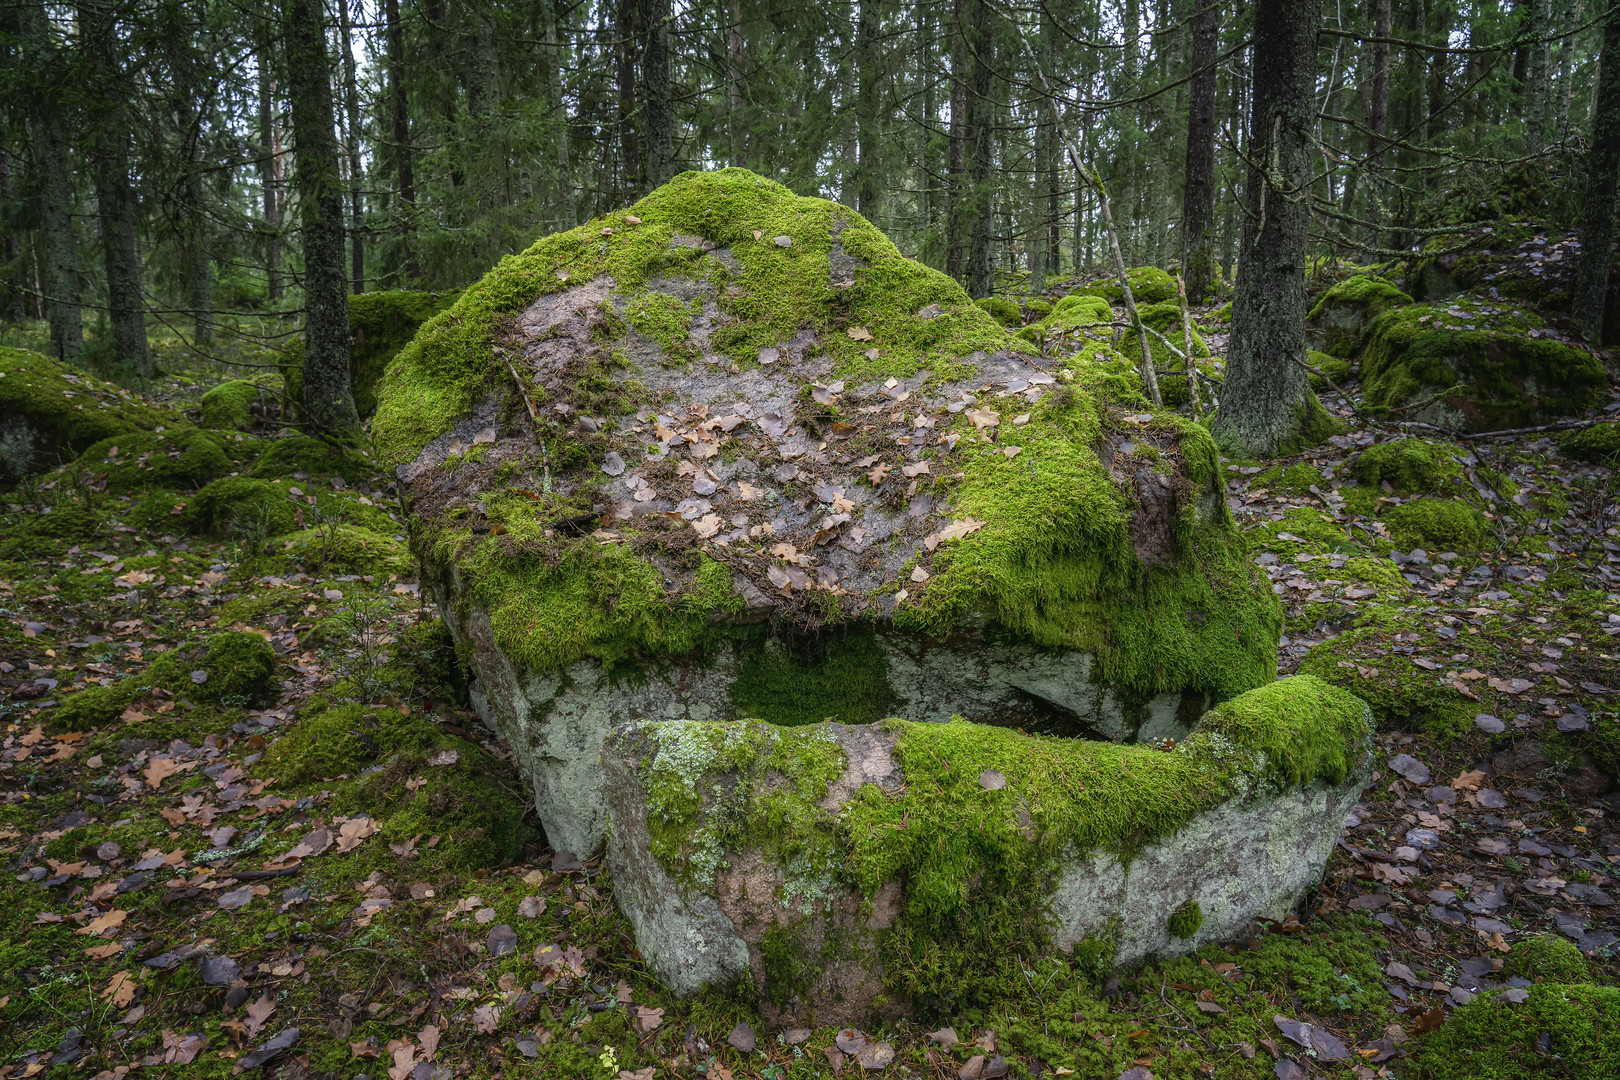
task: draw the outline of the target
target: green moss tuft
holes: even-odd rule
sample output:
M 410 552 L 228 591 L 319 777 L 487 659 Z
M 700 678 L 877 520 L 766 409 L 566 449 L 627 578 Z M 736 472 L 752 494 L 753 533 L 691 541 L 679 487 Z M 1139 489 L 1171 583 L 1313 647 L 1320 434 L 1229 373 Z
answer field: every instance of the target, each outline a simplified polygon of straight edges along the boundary
M 221 432 L 184 428 L 161 433 L 129 432 L 99 441 L 84 450 L 74 465 L 77 470 L 105 478 L 109 494 L 160 489 L 173 490 L 194 488 L 237 470 L 262 444 L 250 438 L 240 442 Z
M 870 630 L 845 633 L 832 632 L 816 639 L 789 641 L 779 637 L 743 644 L 744 660 L 729 692 L 738 716 L 791 727 L 830 719 L 847 723 L 871 723 L 886 716 L 892 698 L 883 654 Z
M 1620 422 L 1609 421 L 1568 433 L 1560 439 L 1560 447 L 1566 455 L 1589 462 L 1608 465 L 1612 468 L 1620 468 Z
M 1354 474 L 1359 484 L 1377 488 L 1385 481 L 1399 494 L 1431 494 L 1441 492 L 1454 481 L 1463 478 L 1463 468 L 1454 458 L 1455 449 L 1449 445 L 1416 438 L 1406 438 L 1376 444 L 1364 450 L 1354 464 Z
M 1482 514 L 1476 508 L 1455 500 L 1424 497 L 1388 509 L 1384 515 L 1395 544 L 1403 549 L 1422 548 L 1431 551 L 1455 551 L 1461 553 L 1477 550 L 1485 539 L 1488 526 Z
M 1450 1015 L 1446 1023 L 1425 1039 L 1408 1065 L 1414 1080 L 1514 1080 L 1529 1075 L 1589 1078 L 1620 1076 L 1620 988 L 1544 983 L 1531 987 L 1526 1001 L 1516 1004 L 1497 994 L 1482 994 Z
M 1504 974 L 1542 981 L 1564 983 L 1579 983 L 1590 979 L 1590 965 L 1575 944 L 1556 934 L 1540 934 L 1514 944 L 1504 964 Z
M 1203 918 L 1201 907 L 1196 901 L 1187 901 L 1172 914 L 1168 922 L 1168 931 L 1174 939 L 1189 939 L 1195 936 L 1202 924 Z
M 8 421 L 0 428 L 0 480 L 13 480 L 26 473 L 47 468 L 101 440 L 151 430 L 165 424 L 166 415 L 146 405 L 122 388 L 61 364 L 44 355 L 24 349 L 0 346 L 0 416 Z
M 1003 297 L 992 296 L 976 300 L 975 304 L 990 315 L 1004 327 L 1017 328 L 1023 324 L 1022 312 L 1017 304 Z
M 210 482 L 189 500 L 187 517 L 193 531 L 212 536 L 225 536 L 242 533 L 258 537 L 278 536 L 296 529 L 295 510 L 286 490 L 268 481 L 239 477 L 232 477 Z
M 363 479 L 371 475 L 375 469 L 356 451 L 347 447 L 331 444 L 314 437 L 301 435 L 274 440 L 253 463 L 248 476 L 265 479 L 290 478 L 296 471 L 321 476 L 337 475 L 351 481 Z
M 105 687 L 93 687 L 67 696 L 55 711 L 53 725 L 66 730 L 83 730 L 107 725 L 158 687 L 200 704 L 214 704 L 230 708 L 262 703 L 272 690 L 275 671 L 275 654 L 263 636 L 250 632 L 228 631 L 213 635 L 203 645 L 162 653 L 141 673 L 124 678 Z
M 1134 299 L 1138 305 L 1154 304 L 1175 299 L 1177 295 L 1174 279 L 1167 272 L 1156 267 L 1142 267 L 1129 268 L 1127 275 Z M 1123 303 L 1123 290 L 1117 280 L 1110 279 L 1077 291 L 1081 295 L 1102 297 L 1112 304 Z
M 260 402 L 264 393 L 258 385 L 245 380 L 230 380 L 219 384 L 205 393 L 200 401 L 204 427 L 222 430 L 249 431 L 255 421 L 250 407 Z

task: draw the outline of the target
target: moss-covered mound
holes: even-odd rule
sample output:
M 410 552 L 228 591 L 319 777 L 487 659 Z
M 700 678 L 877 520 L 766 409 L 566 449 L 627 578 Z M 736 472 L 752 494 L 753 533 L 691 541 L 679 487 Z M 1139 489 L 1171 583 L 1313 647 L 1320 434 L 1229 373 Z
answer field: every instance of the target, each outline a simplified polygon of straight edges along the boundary
M 1481 546 L 1487 533 L 1487 523 L 1480 511 L 1474 507 L 1453 499 L 1423 497 L 1392 507 L 1383 512 L 1395 545 L 1404 549 L 1421 548 L 1430 551 L 1472 552 Z
M 1017 328 L 1023 324 L 1023 314 L 1018 305 L 1012 301 L 1002 297 L 991 296 L 975 301 L 976 305 L 989 314 L 1004 327 Z
M 0 346 L 0 483 L 11 483 L 23 475 L 49 467 L 76 454 L 102 439 L 151 430 L 164 424 L 163 414 L 140 402 L 126 390 L 63 365 L 37 352 Z
M 190 490 L 238 470 L 256 455 L 263 444 L 253 439 L 238 440 L 222 432 L 184 427 L 155 432 L 132 431 L 100 440 L 84 450 L 75 463 L 76 471 L 114 494 L 158 490 Z
M 1139 306 L 1138 313 L 1143 325 L 1157 332 L 1185 354 L 1187 347 L 1181 320 L 1180 302 L 1172 300 Z M 1162 398 L 1167 406 L 1177 407 L 1190 401 L 1190 389 L 1185 375 L 1161 375 L 1158 379 Z M 1185 365 L 1182 359 L 1174 355 L 1159 336 L 1148 334 L 1149 348 L 1157 370 L 1185 371 Z M 1140 348 L 1136 332 L 1132 329 L 1124 331 L 1117 349 L 1127 359 L 1139 360 Z M 1194 327 L 1191 331 L 1194 362 L 1207 361 L 1212 355 L 1201 334 Z M 1213 373 L 1213 367 L 1207 364 L 1199 364 L 1200 369 Z
M 224 430 L 246 431 L 251 429 L 254 421 L 254 407 L 259 404 L 266 392 L 256 384 L 246 380 L 230 380 L 219 384 L 205 393 L 201 400 L 202 420 L 205 427 Z
M 1572 457 L 1594 463 L 1620 467 L 1620 422 L 1611 421 L 1594 425 L 1569 433 L 1561 439 L 1560 446 L 1564 453 Z
M 1224 697 L 1270 678 L 1279 623 L 1274 598 L 1245 558 L 1219 492 L 1218 457 L 1205 430 L 1168 414 L 1123 413 L 1085 389 L 1092 366 L 1077 360 L 1053 373 L 949 279 L 905 257 L 870 223 L 834 203 L 805 198 L 742 169 L 684 174 L 636 205 L 512 255 L 426 326 L 387 369 L 372 433 L 380 457 L 410 483 L 413 542 L 464 609 L 485 609 L 502 653 L 528 669 L 558 670 L 571 662 L 685 654 L 729 633 L 728 627 L 769 618 L 808 630 L 831 623 L 886 623 L 927 636 L 994 632 L 1024 642 L 1096 653 L 1101 681 L 1145 695 L 1197 687 Z
M 341 476 L 348 480 L 360 480 L 371 474 L 373 468 L 354 448 L 328 443 L 312 436 L 301 435 L 271 441 L 256 459 L 248 472 L 249 476 L 266 479 L 291 477 L 300 472 L 318 476 Z
M 1388 311 L 1371 325 L 1361 359 L 1361 376 L 1367 406 L 1404 409 L 1401 418 L 1431 422 L 1458 430 L 1487 431 L 1533 425 L 1563 417 L 1578 416 L 1606 400 L 1607 376 L 1601 362 L 1586 350 L 1551 339 L 1541 318 L 1506 304 L 1466 298 L 1446 308 L 1415 305 Z
M 1462 467 L 1455 458 L 1453 448 L 1445 444 L 1416 438 L 1404 438 L 1376 444 L 1363 451 L 1354 463 L 1354 474 L 1359 484 L 1378 487 L 1386 483 L 1398 494 L 1429 494 L 1441 492 L 1454 481 L 1463 477 Z
M 1527 1000 L 1515 1004 L 1502 994 L 1481 995 L 1455 1011 L 1439 1029 L 1424 1039 L 1411 1061 L 1409 1074 L 1418 1080 L 1514 1080 L 1527 1076 L 1584 1078 L 1620 1076 L 1620 989 L 1582 984 L 1541 983 L 1529 989 Z
M 1515 944 L 1504 965 L 1504 974 L 1536 980 L 1561 983 L 1576 983 L 1588 981 L 1590 973 L 1588 962 L 1574 943 L 1556 934 L 1541 934 Z
M 235 707 L 264 703 L 274 688 L 275 654 L 266 639 L 255 632 L 227 631 L 215 634 L 201 643 L 159 654 L 144 671 L 104 686 L 86 689 L 66 697 L 56 711 L 53 724 L 73 731 L 106 725 L 157 690 L 201 704 Z
M 1353 358 L 1358 352 L 1365 327 L 1386 311 L 1411 304 L 1412 298 L 1383 279 L 1367 275 L 1357 274 L 1337 283 L 1327 290 L 1308 315 L 1307 326 L 1321 334 L 1321 350 L 1334 357 Z
M 1139 305 L 1154 304 L 1176 299 L 1177 294 L 1175 282 L 1169 273 L 1156 267 L 1132 267 L 1127 273 L 1134 300 Z M 1115 305 L 1123 303 L 1123 290 L 1117 280 L 1109 279 L 1079 290 L 1074 294 L 1100 297 Z

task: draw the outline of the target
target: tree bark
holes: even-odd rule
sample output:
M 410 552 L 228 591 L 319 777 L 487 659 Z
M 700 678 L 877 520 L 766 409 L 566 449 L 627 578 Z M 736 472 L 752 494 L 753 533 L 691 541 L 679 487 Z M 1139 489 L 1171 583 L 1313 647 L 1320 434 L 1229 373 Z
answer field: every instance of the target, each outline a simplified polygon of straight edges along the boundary
M 0 261 L 6 268 L 6 280 L 0 283 L 0 320 L 21 321 L 26 317 L 25 294 L 18 279 L 19 246 L 17 236 L 7 219 L 6 227 L 0 230 Z M 11 204 L 14 197 L 12 154 L 8 148 L 0 147 L 0 205 L 5 206 L 7 215 L 11 213 Z
M 639 33 L 637 25 L 637 0 L 618 0 L 615 29 L 618 112 L 617 123 L 623 171 L 623 202 L 633 201 L 643 190 L 643 168 L 637 130 L 636 84 L 634 55 Z
M 421 272 L 416 253 L 415 224 L 416 194 L 414 180 L 414 164 L 407 93 L 404 78 L 406 63 L 404 32 L 400 17 L 398 0 L 383 0 L 388 48 L 387 67 L 395 173 L 401 207 L 398 215 L 399 229 L 403 243 L 403 268 L 405 277 L 410 283 L 420 279 Z
M 640 77 L 640 95 L 643 105 L 646 136 L 646 188 L 650 190 L 667 182 L 673 176 L 675 160 L 675 118 L 673 108 L 670 69 L 669 0 L 643 0 L 639 20 L 642 44 L 642 59 Z
M 346 124 L 348 135 L 348 156 L 350 187 L 351 247 L 351 286 L 355 296 L 365 292 L 365 232 L 359 101 L 356 66 L 352 51 L 351 28 L 347 0 L 338 0 L 341 32 L 339 39 L 343 53 Z
M 1572 320 L 1590 343 L 1601 344 L 1614 236 L 1617 185 L 1620 181 L 1620 61 L 1620 0 L 1610 0 L 1604 29 L 1592 142 L 1588 152 L 1585 212 L 1580 235 L 1580 252 L 1572 286 Z
M 1327 419 L 1310 390 L 1302 363 L 1305 353 L 1305 276 L 1309 214 L 1306 199 L 1314 143 L 1317 6 L 1286 0 L 1260 0 L 1254 15 L 1253 97 L 1245 221 L 1221 407 L 1211 429 L 1230 457 L 1263 457 L 1292 452 L 1321 435 Z
M 858 140 L 855 185 L 855 210 L 870 219 L 876 218 L 881 188 L 880 140 L 878 100 L 881 65 L 876 43 L 879 31 L 878 0 L 857 0 L 856 37 L 855 53 L 857 89 L 855 107 Z
M 994 74 L 993 60 L 994 40 L 991 30 L 990 10 L 985 0 L 971 0 L 972 19 L 969 24 L 969 48 L 972 55 L 972 79 L 967 100 L 967 246 L 964 284 L 971 298 L 980 299 L 993 294 L 993 267 L 990 255 L 989 233 L 993 190 L 992 180 L 993 160 L 991 140 L 997 106 L 991 96 Z
M 75 237 L 72 219 L 73 201 L 70 152 L 61 114 L 61 55 L 55 46 L 44 3 L 30 3 L 21 8 L 21 56 L 32 75 L 27 114 L 31 155 L 40 184 L 39 209 L 41 256 L 45 312 L 50 328 L 50 351 L 61 363 L 78 364 L 82 354 L 83 331 Z
M 267 299 L 272 305 L 279 305 L 283 295 L 283 284 L 281 268 L 281 236 L 282 220 L 280 142 L 277 136 L 274 97 L 275 51 L 272 34 L 266 31 L 257 54 L 258 78 L 257 97 L 260 163 L 259 170 L 263 207 L 263 247 L 266 271 Z
M 93 72 L 86 118 L 86 140 L 97 204 L 115 367 L 149 378 L 156 374 L 146 336 L 142 272 L 136 224 L 136 200 L 129 175 L 129 136 L 126 102 L 128 95 L 119 58 L 114 17 L 107 9 L 79 8 L 79 22 L 89 71 Z
M 1388 42 L 1392 29 L 1392 0 L 1373 0 L 1373 35 L 1384 40 L 1372 43 L 1372 70 L 1365 110 L 1368 132 L 1366 153 L 1368 172 L 1375 177 L 1387 147 L 1389 100 L 1390 48 Z M 1367 185 L 1369 194 L 1366 218 L 1374 223 L 1381 221 L 1380 190 L 1375 182 Z M 1375 226 L 1369 230 L 1368 244 L 1379 247 L 1381 230 Z
M 285 38 L 295 150 L 295 180 L 299 197 L 304 259 L 305 324 L 304 405 L 312 424 L 328 433 L 342 435 L 355 431 L 359 423 L 350 385 L 350 343 L 344 262 L 344 193 L 340 173 L 340 149 L 335 138 L 331 74 L 321 0 L 287 0 Z
M 729 9 L 730 21 L 728 45 L 728 123 L 732 154 L 732 165 L 745 168 L 747 163 L 745 122 L 742 113 L 741 89 L 743 48 L 741 30 L 740 0 L 730 0 Z
M 967 112 L 969 72 L 971 64 L 967 41 L 967 14 L 977 0 L 953 0 L 951 32 L 951 83 L 948 169 L 949 183 L 946 233 L 945 274 L 960 282 L 964 277 L 967 247 L 967 149 L 968 135 Z
M 1550 42 L 1538 39 L 1528 45 L 1528 58 L 1523 97 L 1528 136 L 1528 149 L 1538 151 L 1544 148 L 1550 140 L 1551 116 L 1551 89 L 1549 84 Z M 1532 38 L 1543 39 L 1549 34 L 1552 25 L 1551 0 L 1531 0 L 1529 16 L 1530 23 L 1529 32 Z
M 1201 304 L 1213 287 L 1214 273 L 1213 239 L 1215 196 L 1216 61 L 1219 35 L 1219 5 L 1205 0 L 1192 0 L 1205 5 L 1196 13 L 1191 26 L 1190 68 L 1193 74 L 1190 86 L 1182 225 L 1182 261 L 1188 301 Z

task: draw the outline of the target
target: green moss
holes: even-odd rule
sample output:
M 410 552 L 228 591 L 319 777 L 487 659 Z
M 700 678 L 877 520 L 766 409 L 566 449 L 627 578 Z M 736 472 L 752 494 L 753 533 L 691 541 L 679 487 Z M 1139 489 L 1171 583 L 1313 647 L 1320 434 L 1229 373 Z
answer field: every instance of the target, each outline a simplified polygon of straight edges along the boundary
M 1571 432 L 1561 437 L 1560 444 L 1562 451 L 1571 457 L 1590 462 L 1620 468 L 1620 422 L 1609 421 Z
M 666 293 L 650 292 L 634 298 L 628 305 L 625 314 L 630 326 L 659 345 L 668 353 L 676 354 L 678 347 L 686 343 L 694 314 L 692 308 L 677 298 Z
M 1384 516 L 1396 545 L 1404 549 L 1421 548 L 1431 551 L 1455 551 L 1461 553 L 1477 550 L 1484 541 L 1488 526 L 1482 514 L 1475 508 L 1457 500 L 1425 497 L 1412 500 L 1386 510 Z
M 252 428 L 255 419 L 249 407 L 261 401 L 263 392 L 259 386 L 246 380 L 230 380 L 219 384 L 202 395 L 201 406 L 204 426 L 212 429 L 247 431 Z
M 1375 606 L 1366 613 L 1367 624 L 1345 632 L 1311 648 L 1298 670 L 1345 688 L 1366 700 L 1381 727 L 1402 730 L 1421 730 L 1448 737 L 1472 730 L 1472 718 L 1481 708 L 1434 673 L 1414 666 L 1408 658 L 1391 653 L 1394 635 L 1431 630 L 1431 618 L 1415 612 L 1408 617 L 1400 608 Z M 1477 652 L 1480 646 L 1471 644 L 1470 652 Z
M 0 441 L 0 480 L 12 480 L 28 472 L 47 468 L 101 440 L 154 429 L 165 424 L 166 415 L 142 403 L 123 388 L 60 364 L 43 354 L 0 345 L 0 416 L 20 419 L 27 427 L 8 427 Z
M 1035 298 L 1026 301 L 1023 306 L 1024 311 L 1028 313 L 1032 321 L 1042 320 L 1052 313 L 1054 305 L 1043 299 Z
M 271 689 L 276 666 L 274 652 L 265 637 L 257 633 L 245 631 L 226 631 L 213 635 L 208 642 L 199 667 L 208 674 L 206 681 L 198 684 L 193 676 L 190 695 L 199 701 L 214 702 L 229 706 L 245 705 L 263 699 Z
M 655 276 L 703 276 L 726 285 L 717 303 L 727 322 L 710 337 L 712 347 L 742 364 L 754 364 L 760 349 L 787 341 L 802 329 L 814 330 L 835 363 L 836 373 L 854 379 L 942 370 L 975 350 L 1033 351 L 975 307 L 955 281 L 901 256 L 893 244 L 868 222 L 835 203 L 796 196 L 784 187 L 740 168 L 709 173 L 686 172 L 631 207 L 565 233 L 542 238 L 525 252 L 508 258 L 466 291 L 451 309 L 434 317 L 388 367 L 379 389 L 379 405 L 372 433 L 384 466 L 405 462 L 464 413 L 489 385 L 510 381 L 503 365 L 497 365 L 490 345 L 500 324 L 539 297 L 609 275 L 619 290 L 634 293 Z M 835 242 L 859 263 L 853 287 L 831 288 L 829 255 Z M 695 235 L 731 249 L 742 266 L 736 273 L 698 247 L 670 244 L 677 235 Z M 837 330 L 846 325 L 865 327 L 873 340 L 858 342 Z M 922 319 L 916 312 L 938 304 L 939 315 Z M 790 238 L 786 248 L 774 243 L 777 235 Z M 879 360 L 864 356 L 875 346 Z
M 265 755 L 263 768 L 284 783 L 294 784 L 349 774 L 356 774 L 376 760 L 380 745 L 375 736 L 377 711 L 353 704 L 330 707 L 302 716 L 298 723 L 274 742 Z M 369 713 L 374 720 L 368 723 L 361 718 Z
M 1329 379 L 1341 388 L 1345 387 L 1353 372 L 1352 364 L 1349 360 L 1313 350 L 1307 350 L 1307 363 L 1323 374 L 1312 373 L 1309 377 L 1311 388 L 1319 394 L 1330 389 Z
M 778 637 L 744 644 L 744 660 L 728 692 L 738 715 L 789 727 L 832 719 L 846 723 L 870 723 L 886 716 L 892 698 L 883 653 L 870 631 L 830 632 L 818 638 L 791 641 Z
M 800 956 L 800 949 L 788 931 L 780 924 L 773 924 L 767 931 L 760 945 L 765 977 L 764 993 L 767 999 L 779 1008 L 786 1006 L 791 998 L 805 992 L 809 986 Z
M 338 475 L 352 481 L 364 479 L 374 473 L 374 467 L 360 454 L 351 448 L 328 443 L 312 436 L 295 436 L 272 441 L 256 459 L 247 474 L 252 477 L 266 479 L 289 478 L 297 471 L 320 476 Z
M 386 533 L 362 526 L 343 523 L 330 523 L 295 532 L 285 537 L 279 557 L 290 567 L 295 563 L 307 573 L 405 575 L 412 571 L 414 563 L 405 544 Z
M 1187 901 L 1172 914 L 1168 921 L 1168 930 L 1172 938 L 1189 939 L 1195 936 L 1204 921 L 1201 906 L 1195 901 Z
M 1177 294 L 1174 279 L 1165 271 L 1155 267 L 1132 267 L 1127 273 L 1134 300 L 1139 305 L 1155 304 L 1175 299 Z M 1080 295 L 1101 296 L 1111 304 L 1123 303 L 1123 290 L 1117 280 L 1107 280 L 1077 291 Z
M 974 301 L 977 306 L 989 314 L 1004 327 L 1015 328 L 1023 325 L 1022 312 L 1017 304 L 1003 297 L 991 296 Z
M 1273 983 L 1299 1001 L 1301 1007 L 1314 1013 L 1375 1013 L 1382 1010 L 1389 997 L 1384 988 L 1382 966 L 1375 952 L 1376 936 L 1368 932 L 1369 922 L 1362 916 L 1340 916 L 1313 923 L 1313 931 L 1303 935 L 1268 935 L 1259 939 L 1257 947 L 1242 960 L 1243 970 L 1264 983 Z
M 1437 394 L 1442 400 L 1407 413 L 1404 418 L 1436 417 L 1451 427 L 1480 431 L 1531 425 L 1552 417 L 1575 416 L 1604 402 L 1608 379 L 1600 361 L 1588 352 L 1539 335 L 1544 325 L 1537 316 L 1510 306 L 1474 300 L 1454 309 L 1415 305 L 1388 311 L 1371 325 L 1361 360 L 1365 404 L 1372 407 L 1407 406 Z
M 275 654 L 263 636 L 250 632 L 226 631 L 214 635 L 201 645 L 162 653 L 141 673 L 124 678 L 105 687 L 94 687 L 66 696 L 56 710 L 52 725 L 71 731 L 104 726 L 159 688 L 200 704 L 215 704 L 229 708 L 264 702 L 274 686 Z
M 1138 305 L 1138 315 L 1145 326 L 1158 331 L 1181 351 L 1186 352 L 1179 301 L 1173 300 Z M 1173 407 L 1190 402 L 1190 393 L 1185 375 L 1161 375 L 1159 379 L 1162 401 Z M 1159 337 L 1149 334 L 1148 341 L 1155 368 L 1161 370 L 1185 370 L 1185 362 L 1174 355 Z M 1125 330 L 1117 347 L 1122 355 L 1134 361 L 1140 358 L 1140 347 L 1135 330 Z M 1201 334 L 1194 327 L 1191 331 L 1194 362 L 1212 357 L 1210 351 Z M 1213 366 L 1199 365 L 1202 370 L 1213 374 Z
M 1301 497 L 1312 494 L 1310 489 L 1314 486 L 1321 492 L 1327 491 L 1331 486 L 1318 467 L 1304 462 L 1286 466 L 1274 466 L 1256 476 L 1251 488 L 1260 488 Z
M 1438 493 L 1463 476 L 1463 469 L 1454 456 L 1456 449 L 1449 445 L 1416 438 L 1406 438 L 1376 444 L 1364 450 L 1354 463 L 1354 474 L 1359 484 L 1375 488 L 1387 481 L 1398 494 L 1427 494 Z
M 390 360 L 413 338 L 422 324 L 451 305 L 458 294 L 400 290 L 350 295 L 348 302 L 351 343 L 351 385 L 357 409 L 363 418 L 375 412 L 377 385 Z
M 1109 301 L 1100 296 L 1087 293 L 1077 293 L 1061 298 L 1052 309 L 1048 322 L 1055 324 L 1064 321 L 1077 325 L 1113 322 L 1114 313 Z
M 187 521 L 195 531 L 214 536 L 226 536 L 238 532 L 261 537 L 282 535 L 296 528 L 296 508 L 289 500 L 287 490 L 268 481 L 239 477 L 215 480 L 201 489 L 188 502 Z
M 1450 1015 L 1447 1022 L 1423 1041 L 1408 1066 L 1415 1080 L 1513 1080 L 1525 1076 L 1588 1078 L 1620 1076 L 1620 988 L 1544 983 L 1531 987 L 1526 1001 L 1516 1004 L 1497 994 L 1482 994 Z
M 1556 934 L 1540 934 L 1515 943 L 1504 964 L 1504 974 L 1542 981 L 1562 983 L 1578 983 L 1588 981 L 1590 969 L 1587 961 L 1575 944 Z
M 1412 298 L 1383 279 L 1367 275 L 1358 274 L 1332 285 L 1310 312 L 1307 320 L 1322 330 L 1324 350 L 1335 357 L 1350 357 L 1357 354 L 1366 327 L 1380 315 L 1389 310 L 1412 304 Z

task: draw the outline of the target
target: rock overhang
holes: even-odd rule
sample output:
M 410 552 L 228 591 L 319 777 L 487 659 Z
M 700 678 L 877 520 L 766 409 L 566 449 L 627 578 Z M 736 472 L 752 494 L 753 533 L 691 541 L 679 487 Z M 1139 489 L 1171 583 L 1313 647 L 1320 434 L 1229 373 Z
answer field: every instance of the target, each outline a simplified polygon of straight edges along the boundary
M 628 716 L 751 717 L 730 684 L 780 641 L 862 638 L 884 661 L 878 698 L 914 703 L 908 719 L 1042 715 L 1113 737 L 1182 734 L 1205 705 L 1271 679 L 1280 620 L 1270 590 L 1246 559 L 1225 507 L 1215 447 L 1202 428 L 1170 414 L 1125 408 L 1096 393 L 1086 358 L 1045 359 L 976 307 L 953 281 L 903 257 L 876 229 L 843 206 L 801 197 L 743 170 L 684 175 L 629 210 L 554 237 L 504 261 L 394 359 L 380 389 L 375 442 L 409 488 L 413 540 L 480 678 L 487 713 L 513 744 L 532 746 L 534 784 L 547 827 L 589 847 L 595 826 L 561 826 L 543 773 L 592 768 L 606 728 Z

